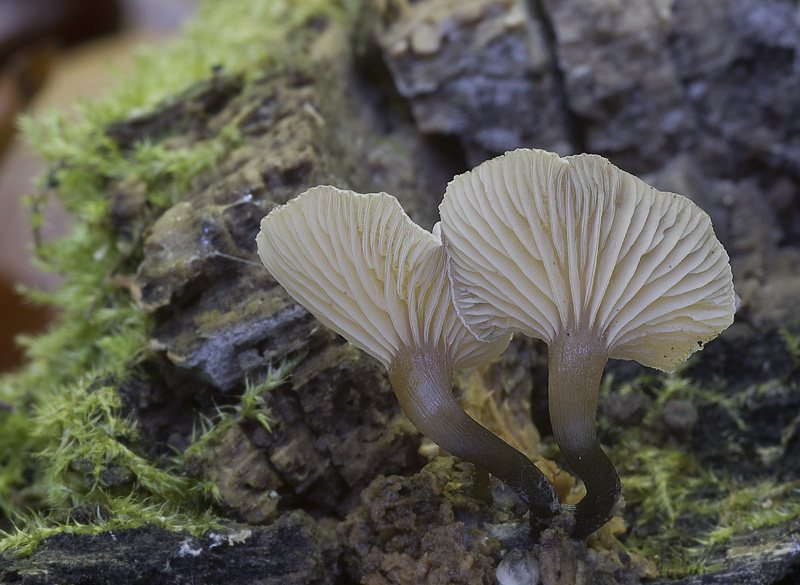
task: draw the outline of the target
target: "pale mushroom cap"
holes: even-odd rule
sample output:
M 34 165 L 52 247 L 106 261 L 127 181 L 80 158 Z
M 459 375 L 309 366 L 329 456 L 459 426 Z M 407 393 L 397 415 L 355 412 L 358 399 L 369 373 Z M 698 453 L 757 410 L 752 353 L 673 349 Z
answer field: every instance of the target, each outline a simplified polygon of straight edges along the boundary
M 515 330 L 551 343 L 562 331 L 587 331 L 603 341 L 611 358 L 634 359 L 647 366 L 670 371 L 732 323 L 735 303 L 729 257 L 715 236 L 708 215 L 688 199 L 676 194 L 660 192 L 597 155 L 580 155 L 563 158 L 545 151 L 520 149 L 493 159 L 451 181 L 440 209 L 455 303 L 465 323 L 478 338 L 489 340 Z
M 431 233 L 411 221 L 395 198 L 385 193 L 365 195 L 321 185 L 311 189 L 273 211 L 263 219 L 256 241 L 262 262 L 281 285 L 323 323 L 381 361 L 387 368 L 402 349 L 415 347 L 437 352 L 459 368 L 482 363 L 500 355 L 508 343 L 508 337 L 493 343 L 480 342 L 463 326 L 452 305 L 443 249 L 438 227 Z

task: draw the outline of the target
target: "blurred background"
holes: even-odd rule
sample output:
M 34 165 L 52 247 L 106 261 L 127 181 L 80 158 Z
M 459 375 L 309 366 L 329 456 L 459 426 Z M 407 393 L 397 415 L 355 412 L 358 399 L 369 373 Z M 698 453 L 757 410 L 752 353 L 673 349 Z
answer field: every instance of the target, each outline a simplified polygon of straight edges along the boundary
M 13 339 L 20 333 L 34 333 L 44 328 L 53 316 L 46 309 L 30 305 L 18 292 L 19 285 L 52 288 L 58 283 L 57 275 L 40 273 L 33 265 L 32 235 L 23 200 L 34 189 L 34 181 L 44 172 L 44 164 L 26 145 L 16 130 L 16 119 L 21 112 L 36 114 L 49 108 L 68 109 L 79 100 L 102 96 L 129 67 L 138 46 L 165 42 L 178 33 L 182 24 L 194 11 L 198 0 L 0 0 L 0 372 L 13 370 L 22 363 L 23 356 Z M 54 205 L 46 214 L 48 221 L 43 232 L 46 236 L 56 235 L 64 229 L 65 218 Z

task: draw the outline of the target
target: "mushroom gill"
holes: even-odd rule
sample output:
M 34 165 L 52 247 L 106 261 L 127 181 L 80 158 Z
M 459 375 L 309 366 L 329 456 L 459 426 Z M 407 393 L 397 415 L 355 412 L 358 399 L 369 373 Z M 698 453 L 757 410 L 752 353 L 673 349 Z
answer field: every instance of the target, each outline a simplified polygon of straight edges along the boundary
M 445 264 L 445 254 L 437 224 L 432 234 L 411 221 L 395 198 L 384 193 L 363 195 L 326 186 L 312 188 L 264 217 L 257 239 L 258 251 L 265 266 L 283 287 L 322 322 L 383 363 L 404 413 L 423 434 L 451 453 L 473 463 L 501 479 L 518 493 L 530 510 L 533 524 L 544 527 L 558 511 L 558 502 L 551 485 L 529 459 L 468 416 L 457 403 L 450 388 L 453 369 L 481 364 L 500 355 L 507 346 L 511 335 L 497 334 L 490 343 L 476 339 L 462 324 L 453 306 Z
M 661 192 L 596 155 L 580 155 L 563 158 L 545 151 L 520 149 L 501 156 L 453 179 L 439 208 L 455 306 L 466 327 L 480 340 L 491 341 L 516 330 L 547 342 L 549 350 L 549 410 L 555 437 L 569 466 L 584 481 L 587 493 L 575 508 L 575 536 L 588 536 L 612 517 L 622 501 L 618 474 L 597 442 L 595 422 L 600 381 L 607 358 L 630 359 L 669 372 L 732 323 L 735 304 L 729 258 L 714 234 L 708 215 L 688 199 L 676 194 Z

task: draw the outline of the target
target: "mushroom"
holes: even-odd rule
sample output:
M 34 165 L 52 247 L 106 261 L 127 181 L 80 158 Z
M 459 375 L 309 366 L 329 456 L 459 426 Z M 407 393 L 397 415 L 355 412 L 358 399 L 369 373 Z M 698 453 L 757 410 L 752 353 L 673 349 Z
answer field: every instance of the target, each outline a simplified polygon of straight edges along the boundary
M 586 537 L 609 520 L 622 503 L 619 476 L 597 441 L 595 422 L 600 380 L 608 358 L 631 359 L 668 373 L 732 323 L 735 303 L 729 258 L 714 234 L 708 215 L 688 199 L 676 194 L 660 192 L 596 155 L 561 156 L 543 151 L 520 149 L 486 162 L 456 178 L 449 184 L 439 212 L 455 306 L 466 327 L 478 338 L 488 342 L 517 331 L 547 342 L 549 357 L 549 410 L 555 438 L 567 463 L 585 484 L 586 494 L 576 506 L 574 536 Z
M 560 509 L 554 490 L 538 468 L 525 456 L 468 416 L 455 401 L 451 388 L 453 369 L 484 363 L 500 355 L 509 343 L 510 335 L 496 335 L 491 343 L 478 340 L 463 326 L 454 309 L 446 272 L 444 251 L 437 223 L 432 234 L 411 221 L 395 198 L 384 193 L 365 195 L 321 185 L 309 190 L 269 214 L 262 221 L 257 240 L 259 256 L 276 280 L 320 321 L 383 363 L 404 413 L 419 430 L 445 450 L 492 473 L 512 488 L 529 508 L 533 525 L 545 526 Z

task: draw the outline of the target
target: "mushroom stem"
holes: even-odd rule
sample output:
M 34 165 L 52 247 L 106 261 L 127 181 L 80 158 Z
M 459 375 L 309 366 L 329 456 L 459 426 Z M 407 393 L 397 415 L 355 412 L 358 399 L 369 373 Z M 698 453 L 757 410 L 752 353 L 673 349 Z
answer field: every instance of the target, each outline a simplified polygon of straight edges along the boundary
M 522 500 L 530 511 L 535 534 L 547 526 L 559 511 L 559 503 L 553 487 L 538 468 L 524 455 L 470 417 L 458 404 L 451 389 L 452 368 L 446 359 L 432 354 L 418 353 L 406 350 L 400 352 L 390 365 L 389 377 L 402 408 L 409 420 L 426 436 L 448 452 L 491 473 L 508 485 Z
M 573 533 L 573 537 L 582 538 L 591 534 L 610 519 L 616 511 L 620 502 L 621 488 L 619 477 L 613 465 L 597 441 L 595 419 L 597 408 L 600 382 L 607 357 L 607 350 L 596 336 L 565 331 L 549 345 L 549 378 L 548 395 L 550 416 L 556 440 L 567 463 L 585 484 L 586 494 L 575 507 L 576 524 Z

